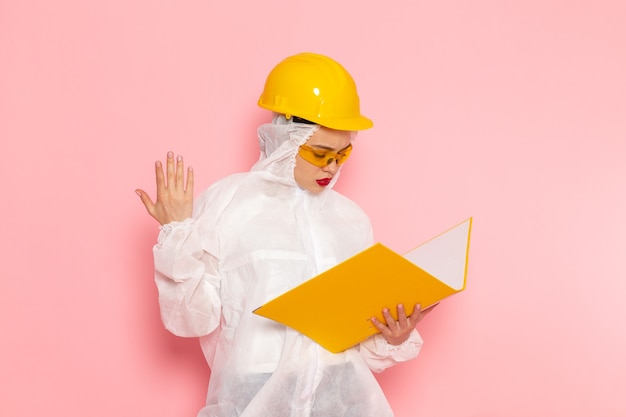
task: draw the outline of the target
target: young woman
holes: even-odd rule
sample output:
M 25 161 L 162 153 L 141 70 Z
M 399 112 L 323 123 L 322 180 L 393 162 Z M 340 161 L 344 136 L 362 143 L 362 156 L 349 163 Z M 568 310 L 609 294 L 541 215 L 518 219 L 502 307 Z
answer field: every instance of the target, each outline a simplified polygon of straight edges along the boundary
M 204 354 L 212 371 L 206 405 L 198 415 L 202 417 L 331 417 L 335 416 L 378 417 L 392 416 L 392 412 L 372 373 L 417 356 L 423 342 L 414 327 L 426 314 L 416 306 L 408 318 L 402 305 L 397 306 L 398 321 L 384 308 L 385 323 L 372 319 L 380 333 L 356 346 L 338 354 L 330 353 L 307 337 L 280 324 L 253 314 L 255 308 L 366 248 L 374 242 L 370 220 L 356 204 L 333 190 L 341 166 L 349 157 L 355 132 L 372 127 L 372 121 L 361 115 L 356 87 L 350 74 L 337 62 L 323 55 L 305 53 L 285 58 L 269 75 L 258 105 L 273 112 L 273 121 L 258 128 L 261 157 L 249 172 L 232 175 L 212 184 L 193 204 L 193 170 L 184 170 L 183 159 L 168 152 L 165 173 L 160 162 L 156 163 L 157 197 L 154 203 L 145 191 L 136 190 L 148 211 L 162 226 L 154 252 L 156 276 L 163 324 L 174 334 L 186 337 L 199 337 Z

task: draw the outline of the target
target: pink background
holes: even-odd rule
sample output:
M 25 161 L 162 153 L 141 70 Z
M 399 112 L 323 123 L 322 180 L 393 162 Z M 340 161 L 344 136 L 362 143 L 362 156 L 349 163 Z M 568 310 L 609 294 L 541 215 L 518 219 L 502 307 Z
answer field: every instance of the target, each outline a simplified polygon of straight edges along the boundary
M 203 403 L 209 373 L 196 341 L 176 338 L 161 328 L 153 280 L 151 249 L 158 230 L 132 190 L 142 186 L 154 194 L 153 163 L 171 149 L 195 165 L 198 192 L 219 177 L 248 168 L 257 157 L 255 127 L 269 116 L 255 105 L 266 74 L 283 57 L 303 50 L 334 56 L 351 71 L 359 86 L 363 112 L 375 120 L 376 128 L 361 134 L 338 187 L 370 213 L 379 240 L 401 252 L 470 216 L 475 216 L 467 290 L 445 302 L 419 327 L 427 343 L 418 359 L 382 373 L 379 379 L 398 417 L 429 416 L 453 417 L 626 416 L 626 328 L 624 255 L 626 247 L 626 10 L 622 0 L 430 1 L 166 1 L 0 0 L 0 120 L 2 199 L 0 322 L 1 416 L 194 416 Z

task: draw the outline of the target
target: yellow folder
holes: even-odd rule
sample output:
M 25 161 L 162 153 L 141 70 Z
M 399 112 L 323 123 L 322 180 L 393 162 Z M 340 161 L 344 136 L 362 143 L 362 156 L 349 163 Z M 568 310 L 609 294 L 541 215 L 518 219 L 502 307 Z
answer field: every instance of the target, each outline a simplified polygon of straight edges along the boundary
M 369 319 L 374 315 L 384 322 L 381 311 L 386 306 L 397 319 L 396 304 L 403 303 L 409 315 L 414 305 L 419 304 L 424 309 L 465 288 L 472 217 L 417 247 L 405 254 L 401 255 L 378 243 L 274 299 L 254 310 L 255 314 L 277 321 L 302 333 L 333 353 L 340 352 L 357 344 L 378 332 Z

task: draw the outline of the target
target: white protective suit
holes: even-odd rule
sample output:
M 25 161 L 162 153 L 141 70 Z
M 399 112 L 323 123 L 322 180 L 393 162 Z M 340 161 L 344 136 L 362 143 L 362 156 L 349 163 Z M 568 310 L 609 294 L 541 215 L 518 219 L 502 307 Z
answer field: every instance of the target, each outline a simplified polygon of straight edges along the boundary
M 313 194 L 298 187 L 293 174 L 297 149 L 320 127 L 288 121 L 276 114 L 272 123 L 259 127 L 261 157 L 249 172 L 231 175 L 215 183 L 197 198 L 192 219 L 162 226 L 154 251 L 156 275 L 163 324 L 174 334 L 185 337 L 199 337 L 211 374 L 206 406 L 199 413 L 200 417 L 385 417 L 394 415 L 372 373 L 417 356 L 423 340 L 415 330 L 401 346 L 389 346 L 381 335 L 374 336 L 357 346 L 338 354 L 332 354 L 302 334 L 270 320 L 253 314 L 253 310 L 271 299 L 366 248 L 373 243 L 370 220 L 356 204 L 331 189 L 338 175 L 322 193 Z

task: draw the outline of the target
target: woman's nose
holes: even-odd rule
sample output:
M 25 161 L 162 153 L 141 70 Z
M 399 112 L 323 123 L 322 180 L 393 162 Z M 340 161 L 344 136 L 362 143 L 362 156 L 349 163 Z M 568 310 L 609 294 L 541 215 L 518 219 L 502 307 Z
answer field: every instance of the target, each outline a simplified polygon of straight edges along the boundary
M 336 173 L 339 167 L 335 159 L 333 159 L 332 162 L 322 169 L 325 171 L 331 173 Z

